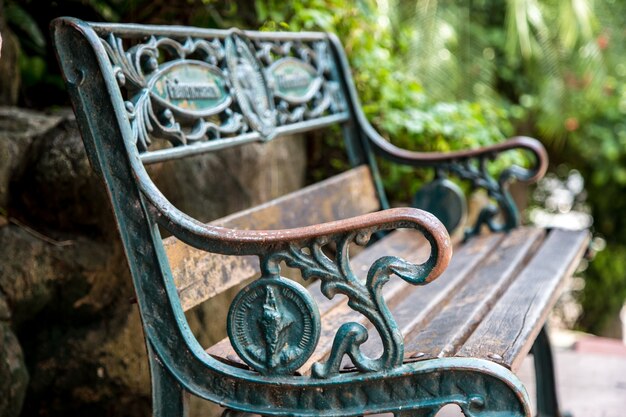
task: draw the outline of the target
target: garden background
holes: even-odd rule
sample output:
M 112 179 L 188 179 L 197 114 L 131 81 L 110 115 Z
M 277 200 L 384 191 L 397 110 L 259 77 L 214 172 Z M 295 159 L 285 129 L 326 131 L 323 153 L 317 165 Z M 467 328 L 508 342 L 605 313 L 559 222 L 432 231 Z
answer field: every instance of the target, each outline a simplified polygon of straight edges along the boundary
M 573 293 L 576 308 L 564 318 L 566 326 L 597 334 L 616 336 L 615 323 L 626 298 L 626 95 L 626 2 L 615 0 L 457 0 L 309 0 L 305 1 L 119 0 L 0 0 L 0 31 L 4 40 L 0 62 L 0 107 L 0 117 L 0 245 L 3 261 L 0 265 L 0 338 L 6 347 L 0 358 L 0 385 L 0 416 L 60 415 L 75 412 L 103 415 L 148 415 L 150 393 L 144 368 L 109 369 L 101 357 L 85 359 L 57 380 L 62 363 L 51 364 L 50 357 L 69 348 L 55 345 L 57 340 L 81 341 L 90 333 L 71 330 L 110 314 L 120 294 L 132 293 L 128 281 L 119 292 L 87 305 L 92 309 L 77 308 L 75 302 L 114 274 L 127 279 L 123 264 L 115 264 L 98 278 L 52 277 L 59 269 L 60 251 L 72 251 L 75 264 L 97 262 L 61 244 L 76 231 L 94 238 L 86 249 L 98 253 L 105 234 L 110 241 L 115 231 L 98 231 L 94 218 L 107 216 L 93 207 L 106 204 L 96 180 L 85 173 L 82 184 L 62 184 L 66 177 L 51 178 L 48 171 L 37 172 L 47 160 L 55 173 L 65 172 L 43 156 L 58 147 L 84 165 L 74 166 L 72 179 L 88 171 L 79 140 L 63 146 L 64 137 L 78 138 L 66 108 L 69 103 L 48 36 L 48 23 L 56 16 L 67 15 L 94 21 L 176 24 L 224 28 L 233 27 L 267 30 L 322 30 L 337 33 L 346 49 L 364 110 L 372 123 L 399 146 L 422 151 L 463 149 L 491 144 L 517 134 L 538 137 L 548 149 L 552 166 L 546 182 L 530 193 L 526 220 L 544 221 L 550 213 L 582 213 L 582 219 L 592 219 L 594 259 L 575 282 Z M 347 167 L 339 135 L 330 132 L 295 158 L 284 157 L 303 164 L 305 181 L 311 182 Z M 386 184 L 394 201 L 406 201 L 432 174 L 383 165 Z M 41 279 L 29 277 L 24 287 L 16 288 L 16 273 L 46 276 Z M 67 211 L 67 201 L 77 202 L 84 198 L 98 202 Z M 40 233 L 39 240 L 21 239 L 18 229 Z M 47 191 L 47 181 L 64 186 L 66 194 Z M 50 299 L 75 301 L 71 312 Z M 130 334 L 116 339 L 118 350 L 125 347 Z M 51 251 L 43 247 L 42 239 L 51 239 L 55 246 Z M 39 266 L 24 266 L 24 255 Z M 128 363 L 141 363 L 142 352 Z M 52 214 L 44 208 L 62 207 Z M 90 377 L 78 368 L 90 369 Z

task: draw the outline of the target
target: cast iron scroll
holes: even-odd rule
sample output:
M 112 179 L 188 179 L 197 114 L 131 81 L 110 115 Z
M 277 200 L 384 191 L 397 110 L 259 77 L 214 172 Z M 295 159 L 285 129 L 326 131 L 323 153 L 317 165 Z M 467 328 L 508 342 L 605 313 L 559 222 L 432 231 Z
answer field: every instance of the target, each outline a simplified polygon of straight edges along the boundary
M 284 261 L 287 265 L 301 270 L 303 278 L 308 279 L 315 277 L 321 279 L 321 291 L 329 300 L 339 293 L 348 297 L 348 305 L 354 310 L 365 316 L 374 326 L 380 335 L 383 346 L 383 354 L 377 359 L 367 358 L 358 347 L 368 339 L 368 331 L 363 325 L 353 322 L 342 324 L 336 334 L 330 356 L 326 362 L 314 364 L 312 371 L 313 377 L 326 378 L 338 373 L 343 355 L 348 355 L 358 370 L 363 372 L 389 370 L 402 364 L 404 353 L 403 336 L 386 304 L 382 294 L 382 288 L 394 274 L 411 284 L 420 285 L 426 284 L 437 257 L 431 256 L 424 264 L 414 265 L 394 256 L 386 256 L 379 259 L 370 267 L 364 283 L 354 274 L 349 262 L 349 244 L 366 245 L 369 240 L 372 230 L 363 229 L 329 237 L 325 236 L 309 242 L 304 246 L 291 243 L 286 249 L 269 255 L 264 260 L 267 270 L 274 272 L 280 261 Z M 336 247 L 334 259 L 329 258 L 322 249 L 333 242 Z M 436 253 L 439 249 L 435 240 L 425 232 L 426 238 L 432 245 L 431 249 Z
M 125 106 L 132 128 L 135 142 L 140 152 L 147 151 L 154 137 L 165 139 L 175 146 L 189 144 L 207 137 L 212 138 L 244 132 L 247 128 L 244 117 L 231 109 L 231 83 L 220 63 L 225 57 L 224 47 L 219 40 L 189 39 L 181 41 L 165 37 L 151 37 L 144 43 L 125 49 L 123 38 L 110 33 L 101 40 L 113 65 L 113 71 L 120 87 L 126 96 Z M 163 64 L 158 64 L 162 56 L 174 57 Z M 212 95 L 202 93 L 202 89 L 212 91 Z
M 483 189 L 495 204 L 489 204 L 481 209 L 474 225 L 465 230 L 465 239 L 479 234 L 484 224 L 493 232 L 509 231 L 520 225 L 520 215 L 516 205 L 508 189 L 509 184 L 514 180 L 525 182 L 534 182 L 543 177 L 547 169 L 548 162 L 546 150 L 537 140 L 526 137 L 516 137 L 500 144 L 475 150 L 442 154 L 434 153 L 430 154 L 408 151 L 398 148 L 386 141 L 379 136 L 372 139 L 378 152 L 400 163 L 416 166 L 429 166 L 434 168 L 436 172 L 436 181 L 446 181 L 447 176 L 451 174 L 463 180 L 468 181 L 473 189 Z M 513 165 L 503 170 L 496 179 L 489 171 L 488 164 L 499 154 L 511 150 L 520 150 L 528 152 L 532 155 L 534 160 L 529 168 Z M 460 223 L 459 218 L 449 224 Z M 430 207 L 416 207 L 428 210 Z
M 225 44 L 226 52 L 226 58 L 233 88 L 240 108 L 251 127 L 258 132 L 264 140 L 269 140 L 275 135 L 276 117 L 273 95 L 269 88 L 264 72 L 258 59 L 254 53 L 250 43 L 241 32 L 237 31 L 226 38 Z
M 138 149 L 142 153 L 155 152 L 152 146 L 153 138 L 164 139 L 175 147 L 202 143 L 206 151 L 258 140 L 269 140 L 278 134 L 281 126 L 309 124 L 309 128 L 343 120 L 346 107 L 324 36 L 309 40 L 251 39 L 240 30 L 220 31 L 209 37 L 192 36 L 152 35 L 138 43 L 136 37 L 101 26 L 99 33 L 101 42 L 112 65 L 114 74 L 125 101 L 125 108 Z M 213 142 L 213 148 L 206 142 Z
M 366 358 L 358 348 L 368 337 L 367 329 L 359 323 L 344 323 L 337 332 L 330 357 L 325 364 L 316 363 L 313 368 L 313 377 L 327 378 L 338 372 L 342 357 L 347 354 L 360 371 L 375 371 L 388 370 L 400 365 L 403 359 L 403 337 L 382 296 L 382 287 L 394 274 L 411 283 L 418 285 L 425 284 L 433 269 L 437 258 L 432 256 L 422 265 L 411 264 L 397 257 L 389 256 L 378 259 L 369 270 L 365 284 L 356 277 L 349 264 L 348 249 L 350 242 L 365 246 L 372 231 L 360 230 L 329 237 L 323 236 L 305 244 L 289 243 L 287 249 L 264 256 L 264 277 L 243 289 L 231 304 L 229 315 L 228 332 L 231 343 L 241 358 L 254 369 L 264 374 L 290 374 L 305 362 L 313 352 L 320 330 L 317 309 L 312 307 L 310 297 L 294 283 L 281 279 L 278 275 L 280 261 L 285 261 L 287 265 L 300 269 L 304 278 L 318 277 L 322 281 L 321 290 L 329 299 L 338 294 L 346 295 L 351 308 L 367 317 L 380 334 L 385 350 L 379 359 Z M 330 259 L 321 249 L 333 240 L 337 247 L 335 259 Z M 279 298 L 289 298 L 297 302 L 279 302 Z M 428 240 L 436 244 L 431 235 Z
M 462 217 L 466 216 L 467 212 L 465 200 L 459 188 L 446 177 L 451 174 L 462 180 L 469 182 L 472 189 L 483 189 L 492 201 L 481 209 L 474 224 L 465 230 L 465 238 L 468 239 L 479 234 L 484 224 L 493 232 L 509 231 L 520 225 L 520 216 L 516 205 L 507 187 L 513 178 L 527 182 L 537 175 L 537 171 L 541 166 L 540 156 L 535 157 L 535 165 L 529 169 L 518 166 L 507 167 L 496 179 L 488 170 L 488 162 L 495 158 L 494 154 L 487 153 L 459 159 L 453 162 L 448 162 L 435 165 L 436 176 L 434 181 L 426 185 L 416 193 L 414 200 L 415 207 L 429 211 L 436 215 L 440 212 L 444 213 L 442 220 L 451 234 L 456 226 L 460 225 Z M 425 193 L 432 193 L 429 198 L 425 197 Z M 446 202 L 450 205 L 442 207 Z

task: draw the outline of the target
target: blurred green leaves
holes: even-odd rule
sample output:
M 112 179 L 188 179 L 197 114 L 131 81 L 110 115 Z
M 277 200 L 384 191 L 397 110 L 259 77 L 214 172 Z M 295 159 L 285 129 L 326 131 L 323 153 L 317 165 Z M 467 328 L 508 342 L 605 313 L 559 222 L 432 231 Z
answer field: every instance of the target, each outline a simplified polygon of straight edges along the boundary
M 40 54 L 44 53 L 46 45 L 46 41 L 45 37 L 37 23 L 29 13 L 16 2 L 9 1 L 5 7 L 5 18 L 10 24 L 19 37 L 22 46 L 30 49 Z

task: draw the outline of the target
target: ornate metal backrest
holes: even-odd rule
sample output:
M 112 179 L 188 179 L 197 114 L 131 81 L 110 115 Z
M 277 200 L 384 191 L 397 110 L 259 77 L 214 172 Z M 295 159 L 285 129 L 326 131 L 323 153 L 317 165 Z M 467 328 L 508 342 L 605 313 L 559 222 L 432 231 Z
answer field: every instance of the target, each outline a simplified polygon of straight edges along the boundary
M 227 147 L 254 141 L 267 141 L 279 135 L 307 130 L 349 120 L 348 109 L 327 34 L 321 33 L 280 33 L 246 32 L 238 30 L 205 30 L 191 28 L 92 24 L 107 54 L 121 92 L 136 144 L 143 161 L 148 163 Z M 153 139 L 164 139 L 172 146 L 160 150 L 154 146 Z

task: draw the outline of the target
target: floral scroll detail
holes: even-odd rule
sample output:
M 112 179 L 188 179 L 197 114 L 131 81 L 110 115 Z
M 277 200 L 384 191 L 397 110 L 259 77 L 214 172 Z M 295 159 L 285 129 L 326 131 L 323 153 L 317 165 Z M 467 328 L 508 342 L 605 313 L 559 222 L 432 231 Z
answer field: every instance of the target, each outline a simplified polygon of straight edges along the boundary
M 345 101 L 334 72 L 326 40 L 251 40 L 241 31 L 224 31 L 223 35 L 210 38 L 150 36 L 140 43 L 113 32 L 101 35 L 101 42 L 112 65 L 113 73 L 122 94 L 135 141 L 140 152 L 149 151 L 154 138 L 165 139 L 174 146 L 182 146 L 204 141 L 235 138 L 258 131 L 261 140 L 270 140 L 274 135 L 275 127 L 301 122 L 345 111 Z M 293 95 L 280 94 L 276 70 L 287 72 L 300 71 L 302 75 L 312 75 L 306 100 L 293 100 Z
M 383 354 L 378 358 L 372 359 L 361 353 L 360 346 L 368 339 L 368 330 L 361 324 L 355 322 L 345 323 L 340 326 L 335 336 L 330 356 L 325 363 L 315 363 L 312 369 L 313 376 L 319 378 L 327 378 L 337 373 L 344 355 L 348 355 L 357 369 L 362 372 L 388 370 L 403 363 L 404 351 L 403 337 L 383 298 L 382 289 L 393 274 L 412 284 L 419 285 L 424 284 L 433 267 L 435 256 L 432 252 L 429 260 L 422 264 L 415 265 L 393 256 L 386 256 L 379 259 L 370 267 L 364 283 L 354 273 L 350 266 L 348 253 L 350 243 L 365 245 L 369 239 L 369 232 L 359 231 L 338 236 L 334 241 L 336 245 L 336 253 L 334 259 L 325 254 L 323 248 L 331 242 L 327 239 L 317 239 L 303 247 L 292 243 L 287 250 L 275 253 L 264 260 L 265 269 L 274 275 L 280 261 L 284 261 L 288 266 L 300 269 L 304 279 L 317 278 L 321 279 L 321 291 L 329 300 L 339 293 L 348 297 L 348 305 L 368 319 L 380 335 L 383 345 Z
M 475 165 L 469 159 L 450 166 L 450 171 L 459 177 L 470 182 L 474 189 L 483 188 L 487 193 L 488 197 L 494 200 L 496 204 L 489 204 L 481 209 L 474 225 L 465 231 L 465 238 L 468 239 L 479 234 L 483 225 L 487 226 L 491 232 L 496 232 L 512 230 L 519 225 L 520 219 L 517 208 L 507 188 L 509 180 L 513 178 L 523 180 L 532 177 L 532 171 L 516 166 L 511 167 L 503 172 L 497 180 L 487 170 L 487 157 L 480 157 Z M 496 220 L 499 212 L 502 217 L 501 223 Z
M 498 152 L 488 153 L 459 159 L 449 162 L 435 164 L 435 178 L 415 193 L 413 206 L 430 212 L 442 218 L 449 232 L 453 233 L 455 225 L 463 224 L 461 220 L 467 213 L 467 206 L 465 202 L 465 197 L 459 187 L 447 178 L 451 174 L 468 182 L 473 190 L 478 189 L 484 190 L 491 202 L 481 209 L 473 225 L 467 228 L 464 233 L 465 239 L 469 239 L 480 234 L 482 227 L 486 226 L 492 232 L 503 232 L 512 230 L 520 225 L 520 215 L 517 207 L 508 189 L 510 182 L 514 180 L 523 181 L 530 181 L 535 180 L 542 167 L 541 157 L 536 150 L 528 148 L 535 156 L 535 163 L 529 168 L 513 165 L 506 168 L 496 177 L 489 172 L 488 163 L 496 158 Z M 522 145 L 518 148 L 524 149 Z
M 345 111 L 347 106 L 340 90 L 339 83 L 333 79 L 332 71 L 334 67 L 326 42 L 317 42 L 312 45 L 302 42 L 290 41 L 280 44 L 270 41 L 257 41 L 258 58 L 269 68 L 269 81 L 277 99 L 277 110 L 280 124 L 292 123 L 319 117 L 327 112 L 334 113 Z M 311 73 L 312 77 L 309 90 L 305 100 L 296 99 L 292 96 L 287 96 L 280 93 L 280 83 L 276 69 L 291 63 Z
M 460 178 L 470 182 L 471 186 L 476 189 L 484 189 L 487 193 L 488 197 L 493 200 L 495 204 L 489 204 L 481 209 L 474 225 L 465 230 L 465 238 L 468 239 L 479 234 L 484 224 L 493 232 L 510 231 L 520 224 L 520 215 L 516 205 L 508 189 L 509 183 L 513 180 L 527 181 L 536 175 L 536 167 L 528 169 L 515 165 L 506 168 L 496 179 L 491 175 L 487 167 L 487 162 L 494 157 L 490 155 L 484 155 L 474 161 L 467 159 L 448 166 L 449 171 Z M 498 221 L 499 214 L 502 219 Z
M 229 105 L 231 101 L 230 95 L 231 85 L 226 73 L 220 69 L 225 53 L 222 43 L 216 39 L 211 41 L 200 39 L 193 40 L 189 38 L 182 42 L 166 37 L 159 38 L 152 36 L 145 42 L 125 50 L 122 38 L 111 35 L 101 41 L 113 65 L 113 71 L 121 89 L 126 92 L 125 105 L 139 151 L 147 151 L 151 143 L 151 137 L 159 137 L 167 140 L 175 146 L 190 144 L 208 137 L 212 138 L 241 133 L 247 130 L 247 125 L 242 115 L 232 110 Z M 201 117 L 191 109 L 174 106 L 164 106 L 162 100 L 155 99 L 155 87 L 167 70 L 171 70 L 177 64 L 181 66 L 189 64 L 208 68 L 223 85 L 226 106 L 217 106 L 206 111 L 206 116 L 213 116 L 213 113 L 220 113 L 218 117 Z M 158 60 L 163 56 L 171 57 L 167 63 L 160 65 Z

